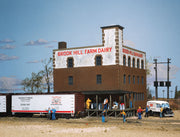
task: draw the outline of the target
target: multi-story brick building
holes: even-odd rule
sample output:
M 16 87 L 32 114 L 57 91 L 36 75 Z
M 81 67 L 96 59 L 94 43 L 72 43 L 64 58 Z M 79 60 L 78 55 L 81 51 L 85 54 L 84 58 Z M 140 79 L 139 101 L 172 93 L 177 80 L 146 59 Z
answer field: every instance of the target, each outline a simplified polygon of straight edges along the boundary
M 102 45 L 88 46 L 84 47 L 72 48 L 67 48 L 65 42 L 59 42 L 59 46 L 58 49 L 53 50 L 54 80 L 54 93 L 69 92 L 79 92 L 83 94 L 86 100 L 89 97 L 93 101 L 91 102 L 102 103 L 104 98 L 108 96 L 110 107 L 112 106 L 113 101 L 122 102 L 126 103 L 126 107 L 130 107 L 132 101 L 132 106 L 137 108 L 140 104 L 144 108 L 147 100 L 146 95 L 146 69 L 145 71 L 146 54 L 145 52 L 123 45 L 123 33 L 124 27 L 118 25 L 114 25 L 110 26 L 101 27 L 102 31 Z

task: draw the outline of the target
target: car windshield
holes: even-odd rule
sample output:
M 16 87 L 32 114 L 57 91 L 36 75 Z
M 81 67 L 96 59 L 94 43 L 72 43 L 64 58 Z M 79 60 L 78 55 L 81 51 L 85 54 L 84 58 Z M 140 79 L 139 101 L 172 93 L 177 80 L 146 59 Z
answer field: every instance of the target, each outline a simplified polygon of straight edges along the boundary
M 164 108 L 169 108 L 169 103 L 163 103 L 162 106 Z

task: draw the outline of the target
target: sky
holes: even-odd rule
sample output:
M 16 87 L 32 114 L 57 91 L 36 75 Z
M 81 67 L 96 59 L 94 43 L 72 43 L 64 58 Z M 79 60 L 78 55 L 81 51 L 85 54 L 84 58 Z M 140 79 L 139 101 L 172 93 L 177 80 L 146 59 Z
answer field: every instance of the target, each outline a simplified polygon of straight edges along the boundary
M 147 79 L 152 95 L 154 95 L 153 81 L 155 80 L 154 75 L 154 70 L 153 59 L 157 58 L 159 62 L 166 62 L 167 58 L 171 58 L 170 71 L 170 80 L 172 83 L 170 89 L 173 98 L 176 85 L 180 90 L 180 53 L 180 30 L 179 26 L 180 22 L 180 0 L 125 0 L 61 0 L 31 0 L 27 1 L 23 0 L 0 0 L 0 89 L 1 93 L 5 89 L 9 89 L 14 92 L 19 90 L 19 85 L 24 78 L 30 77 L 32 72 L 39 72 L 42 68 L 42 60 L 52 57 L 53 49 L 58 49 L 58 41 L 66 41 L 68 49 L 69 48 L 96 45 L 102 45 L 102 32 L 100 27 L 111 25 L 120 25 L 124 27 L 124 41 L 127 46 L 146 52 L 146 57 L 148 61 L 151 72 Z M 167 64 L 162 65 L 158 65 L 158 80 L 166 81 L 167 77 Z M 166 90 L 166 88 L 158 88 L 159 97 L 163 97 L 162 90 Z

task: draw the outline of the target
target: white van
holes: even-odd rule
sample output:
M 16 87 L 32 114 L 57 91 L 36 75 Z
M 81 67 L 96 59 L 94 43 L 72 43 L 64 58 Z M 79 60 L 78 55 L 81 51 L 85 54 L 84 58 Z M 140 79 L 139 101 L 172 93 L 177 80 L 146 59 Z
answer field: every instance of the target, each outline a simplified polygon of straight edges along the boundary
M 161 107 L 163 107 L 163 116 L 174 116 L 174 114 L 170 108 L 169 103 L 166 101 L 159 101 L 154 100 L 150 101 L 147 101 L 147 106 L 149 107 L 148 112 L 150 115 L 159 115 Z

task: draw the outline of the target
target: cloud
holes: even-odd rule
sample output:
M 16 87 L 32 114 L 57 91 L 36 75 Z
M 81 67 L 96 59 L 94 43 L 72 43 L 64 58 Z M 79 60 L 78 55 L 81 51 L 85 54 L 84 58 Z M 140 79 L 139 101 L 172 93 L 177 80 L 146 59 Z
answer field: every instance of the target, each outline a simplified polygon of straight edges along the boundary
M 158 81 L 167 81 L 167 65 L 163 64 L 158 64 L 157 67 L 157 77 Z M 147 83 L 150 85 L 152 85 L 155 80 L 155 72 L 154 67 L 156 66 L 152 63 L 148 63 L 147 67 L 150 71 L 150 75 L 147 76 Z M 176 77 L 177 72 L 180 70 L 180 68 L 174 65 L 170 65 L 169 75 L 169 79 L 175 79 Z
M 45 46 L 45 48 L 54 48 L 56 46 L 48 45 L 50 46 Z
M 15 47 L 15 46 L 7 44 L 3 46 L 0 46 L 0 49 L 14 49 Z
M 43 61 L 41 60 L 35 60 L 33 61 L 29 61 L 25 63 L 41 63 Z
M 0 40 L 0 44 L 3 43 L 12 43 L 16 41 L 9 39 L 3 39 L 5 40 Z
M 3 54 L 0 53 L 0 61 L 1 61 L 14 60 L 19 58 L 16 56 L 10 56 Z
M 133 42 L 129 40 L 124 40 L 123 43 L 125 46 L 135 47 L 135 46 L 134 42 Z
M 19 86 L 21 84 L 21 80 L 17 79 L 14 77 L 0 77 L 0 91 L 13 92 L 11 91 L 20 90 L 16 87 Z
M 25 44 L 27 46 L 41 45 L 49 44 L 53 42 L 57 42 L 55 41 L 49 41 L 42 39 L 41 39 L 34 41 L 30 41 Z

